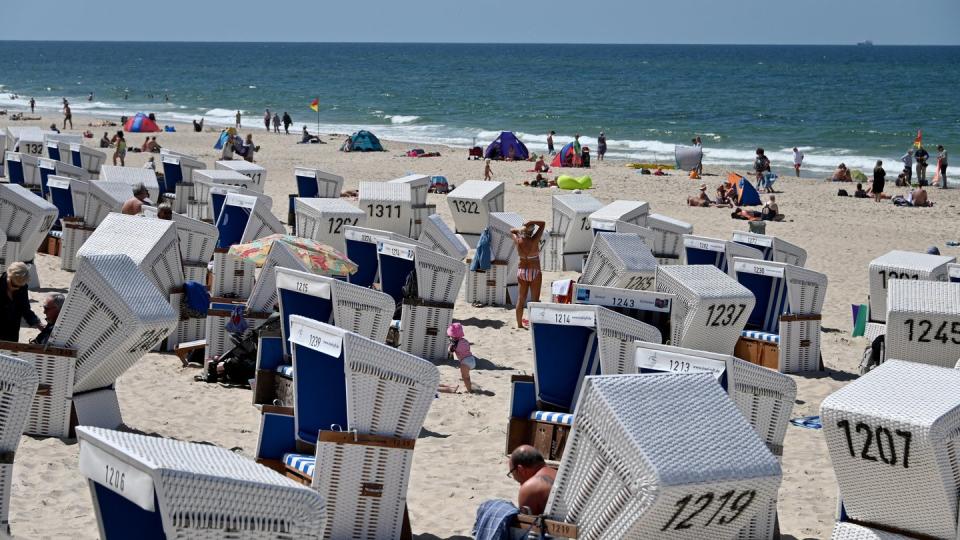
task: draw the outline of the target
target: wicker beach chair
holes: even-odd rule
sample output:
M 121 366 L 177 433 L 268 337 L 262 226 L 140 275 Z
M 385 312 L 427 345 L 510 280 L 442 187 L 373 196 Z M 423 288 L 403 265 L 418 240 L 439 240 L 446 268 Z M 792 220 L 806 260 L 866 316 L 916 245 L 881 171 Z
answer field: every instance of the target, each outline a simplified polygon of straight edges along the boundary
M 728 272 L 728 268 L 732 265 L 732 258 L 736 257 L 763 260 L 763 251 L 731 241 L 692 235 L 683 235 L 683 256 L 681 260 L 681 264 L 692 265 L 702 264 L 714 266 L 724 272 Z
M 785 373 L 793 373 L 819 371 L 821 367 L 820 341 L 821 315 L 827 287 L 827 275 L 790 264 L 738 257 L 733 259 L 730 274 L 742 285 L 751 291 L 756 299 L 756 303 L 749 316 L 736 350 L 737 356 Z
M 513 376 L 512 381 L 511 412 L 508 424 L 507 453 L 522 444 L 530 444 L 538 448 L 549 459 L 560 459 L 563 453 L 566 436 L 573 419 L 574 407 L 585 377 L 603 373 L 603 366 L 632 365 L 634 354 L 634 342 L 638 340 L 658 342 L 662 339 L 659 331 L 650 325 L 600 306 L 569 304 L 530 303 L 529 308 L 534 357 L 534 376 Z
M 36 288 L 40 283 L 33 263 L 34 255 L 57 221 L 59 212 L 57 207 L 22 186 L 15 184 L 0 184 L 0 231 L 4 232 L 7 241 L 0 252 L 0 272 L 13 262 L 20 261 L 26 262 L 31 268 L 31 285 Z
M 896 279 L 888 282 L 885 348 L 885 357 L 953 368 L 960 356 L 960 284 L 955 283 Z
M 183 214 L 174 212 L 172 218 L 175 225 L 179 242 L 179 249 L 185 280 L 195 281 L 205 283 L 208 263 L 212 260 L 219 232 L 215 225 L 191 218 Z M 144 215 L 155 217 L 157 207 L 150 207 L 150 210 L 144 209 Z
M 637 235 L 621 233 L 599 232 L 594 236 L 591 250 L 580 279 L 583 284 L 642 290 L 654 290 L 658 264 L 648 245 Z
M 121 213 L 123 204 L 133 196 L 132 188 L 128 184 L 121 182 L 91 181 L 87 186 L 86 206 L 83 221 L 86 226 L 97 227 L 111 213 Z
M 769 261 L 780 262 L 801 267 L 806 266 L 807 252 L 802 248 L 777 237 L 743 231 L 734 231 L 731 241 L 763 251 L 763 258 Z
M 672 307 L 675 298 L 673 294 L 651 291 L 606 287 L 576 283 L 571 296 L 572 303 L 576 304 L 601 306 L 621 314 L 625 315 L 656 328 L 661 333 L 661 341 L 665 343 L 672 337 L 672 327 L 682 324 L 682 320 L 673 312 Z
M 423 206 L 427 204 L 427 196 L 431 181 L 429 176 L 418 174 L 410 174 L 389 181 L 386 183 L 406 185 L 409 186 L 411 193 L 411 198 L 413 206 Z
M 645 226 L 656 233 L 656 240 L 651 248 L 659 263 L 664 265 L 679 264 L 683 248 L 682 235 L 693 233 L 693 226 L 685 222 L 659 214 L 648 214 Z
M 34 156 L 42 156 L 44 149 L 44 145 L 45 139 L 43 130 L 36 126 L 6 126 L 7 142 L 7 149 L 16 152 L 27 154 Z
M 176 199 L 175 205 L 184 208 L 177 211 L 185 213 L 186 204 L 193 193 L 192 187 L 193 181 L 193 171 L 207 168 L 204 162 L 195 157 L 178 153 L 171 153 L 162 148 L 160 158 L 164 180 L 163 191 L 168 194 L 173 193 Z M 181 193 L 183 196 L 181 201 Z
M 358 207 L 367 214 L 366 225 L 370 228 L 387 231 L 409 237 L 411 233 L 411 227 L 413 216 L 413 200 L 410 186 L 403 184 L 394 184 L 386 182 L 360 182 L 358 189 Z
M 13 469 L 16 453 L 25 425 L 31 405 L 38 388 L 38 374 L 31 360 L 16 358 L 0 353 L 0 536 L 10 538 L 11 531 L 8 518 L 11 488 L 13 481 Z
M 317 169 L 296 167 L 295 174 L 298 196 L 302 198 L 339 198 L 341 194 L 344 180 L 342 176 L 337 175 Z
M 649 203 L 642 201 L 616 200 L 604 206 L 591 214 L 589 218 L 591 228 L 595 231 L 622 232 L 617 230 L 617 223 L 622 222 L 641 226 L 645 225 L 649 209 Z
M 83 426 L 77 429 L 80 446 L 80 471 L 87 479 L 97 518 L 101 538 L 126 538 L 265 539 L 288 540 L 293 538 L 322 539 L 327 513 L 322 495 L 269 469 L 228 450 L 207 444 L 199 444 Z
M 469 247 L 461 235 L 454 232 L 438 214 L 434 214 L 427 217 L 424 221 L 422 230 L 418 240 L 429 248 L 450 257 L 462 260 L 466 257 L 469 251 Z
M 484 271 L 469 271 L 466 278 L 465 293 L 465 301 L 472 304 L 502 306 L 514 304 L 517 300 L 517 272 L 519 260 L 511 230 L 522 226 L 524 222 L 523 216 L 512 212 L 491 212 L 487 217 L 490 236 L 490 247 L 491 267 Z
M 128 185 L 131 190 L 139 184 L 143 184 L 148 190 L 150 199 L 156 203 L 159 199 L 162 190 L 154 170 L 140 167 L 121 167 L 105 165 L 101 168 L 100 177 L 100 181 L 120 183 Z
M 48 182 L 49 178 L 57 176 L 64 177 L 70 179 L 87 180 L 91 179 L 89 173 L 81 168 L 77 167 L 50 159 L 40 158 L 38 161 L 38 168 L 41 184 L 41 188 L 40 192 L 43 198 L 48 199 L 49 193 Z
M 505 208 L 505 190 L 503 182 L 469 180 L 458 186 L 446 196 L 455 227 L 456 233 L 460 234 L 471 248 L 475 248 L 480 235 L 489 224 L 489 217 L 492 212 L 503 212 Z
M 841 502 L 840 520 L 915 537 L 930 538 L 955 538 L 957 533 L 960 460 L 955 450 L 960 430 L 960 398 L 956 391 L 960 378 L 959 370 L 891 359 L 830 395 L 822 402 L 820 410 L 824 433 L 838 484 Z
M 345 251 L 344 229 L 348 226 L 365 226 L 367 219 L 367 213 L 341 198 L 296 198 L 295 203 L 296 229 L 298 236 L 315 240 L 328 245 L 341 252 Z
M 41 184 L 39 168 L 39 157 L 24 153 L 5 151 L 6 173 L 9 184 L 16 184 L 30 188 L 39 188 Z
M 226 193 L 231 192 L 267 199 L 267 206 L 272 207 L 272 199 L 253 189 L 253 181 L 249 177 L 238 172 L 229 170 L 197 169 L 192 172 L 192 191 L 187 191 L 187 213 L 191 218 L 215 222 Z M 215 200 L 211 199 L 213 191 L 222 195 Z
M 386 240 L 405 243 L 418 243 L 418 242 L 396 233 L 381 230 L 352 226 L 345 226 L 344 231 L 345 254 L 358 266 L 358 271 L 347 278 L 351 283 L 370 288 L 379 278 L 378 242 Z
M 887 291 L 890 280 L 901 279 L 933 281 L 948 281 L 947 265 L 956 261 L 955 257 L 933 255 L 894 250 L 873 260 L 869 265 L 869 310 L 871 322 L 884 322 L 887 311 Z
M 254 163 L 243 160 L 224 160 L 215 162 L 214 167 L 217 170 L 231 171 L 236 172 L 248 177 L 251 183 L 245 186 L 249 189 L 262 193 L 267 179 L 266 169 L 263 167 Z
M 756 302 L 753 293 L 735 280 L 715 267 L 703 265 L 685 266 L 666 266 L 662 265 L 657 268 L 656 285 L 658 291 L 676 295 L 672 310 L 682 322 L 674 327 L 670 343 L 675 346 L 725 354 L 732 354 Z
M 580 539 L 619 538 L 661 538 L 666 539 L 735 538 L 753 517 L 775 504 L 781 477 L 781 466 L 710 374 L 672 374 L 588 377 L 577 405 L 577 417 L 546 508 L 545 516 L 575 526 Z
M 840 522 L 835 525 L 832 533 L 831 540 L 916 540 L 915 538 L 894 533 L 875 529 L 852 523 Z
M 280 220 L 273 215 L 270 208 L 263 199 L 236 193 L 227 193 L 221 210 L 216 223 L 219 233 L 217 248 L 228 248 L 235 244 L 249 242 L 274 234 L 286 234 L 286 229 Z
M 585 257 L 589 253 L 593 239 L 591 216 L 604 206 L 599 201 L 590 195 L 571 194 L 567 195 L 554 195 L 552 199 L 552 221 L 549 235 L 546 235 L 546 248 L 543 252 L 544 269 L 550 271 L 560 271 L 564 270 L 581 271 Z
M 248 310 L 256 312 L 273 312 L 277 305 L 278 297 L 276 279 L 276 270 L 281 267 L 308 272 L 310 267 L 292 253 L 290 246 L 283 242 L 274 242 L 254 284 L 249 297 L 246 302 Z

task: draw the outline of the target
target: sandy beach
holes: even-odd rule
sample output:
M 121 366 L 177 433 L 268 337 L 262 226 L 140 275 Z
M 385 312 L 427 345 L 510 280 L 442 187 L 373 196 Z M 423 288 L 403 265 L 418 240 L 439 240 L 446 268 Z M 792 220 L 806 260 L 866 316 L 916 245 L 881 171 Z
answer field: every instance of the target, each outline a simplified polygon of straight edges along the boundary
M 943 244 L 958 237 L 945 225 L 957 217 L 960 190 L 928 189 L 934 208 L 898 208 L 890 203 L 836 196 L 840 187 L 852 193 L 854 187 L 814 179 L 781 176 L 776 186 L 779 206 L 786 220 L 767 224 L 767 233 L 781 237 L 808 250 L 808 267 L 828 275 L 829 283 L 823 321 L 822 352 L 827 372 L 813 376 L 795 376 L 799 392 L 792 416 L 817 415 L 823 398 L 855 377 L 866 340 L 851 337 L 850 304 L 865 302 L 868 293 L 867 268 L 869 261 L 893 249 L 921 251 L 936 244 L 945 256 L 960 252 Z M 510 396 L 510 375 L 532 372 L 533 362 L 529 332 L 513 329 L 514 311 L 496 307 L 474 308 L 460 297 L 453 318 L 462 323 L 480 361 L 472 380 L 485 391 L 479 394 L 442 395 L 434 402 L 417 445 L 408 494 L 411 523 L 417 538 L 469 538 L 477 506 L 488 498 L 515 499 L 517 487 L 506 475 L 505 434 Z M 196 368 L 183 368 L 173 354 L 149 354 L 117 381 L 117 390 L 126 425 L 133 431 L 222 446 L 250 457 L 254 455 L 260 414 L 251 404 L 251 391 L 195 382 Z M 483 177 L 483 161 L 467 161 L 467 150 L 417 145 L 442 156 L 415 160 L 400 155 L 414 145 L 385 141 L 383 153 L 338 153 L 343 136 L 322 134 L 323 145 L 298 145 L 299 134 L 269 134 L 261 127 L 240 132 L 253 134 L 261 149 L 255 160 L 269 171 L 265 192 L 274 199 L 273 212 L 286 222 L 287 194 L 295 192 L 294 166 L 314 167 L 345 177 L 345 189 L 355 189 L 360 181 L 389 180 L 410 173 L 444 175 L 454 184 Z M 75 441 L 25 436 L 17 453 L 9 519 L 14 535 L 23 538 L 97 538 L 97 526 L 89 492 L 77 467 L 78 447 Z M 821 431 L 789 427 L 784 445 L 783 480 L 779 500 L 780 527 L 786 538 L 828 538 L 833 527 L 837 487 Z M 748 229 L 746 222 L 731 219 L 729 209 L 687 207 L 685 202 L 700 183 L 674 171 L 663 177 L 645 176 L 619 162 L 594 162 L 590 173 L 594 187 L 589 194 L 605 203 L 618 199 L 648 200 L 653 211 L 692 223 L 695 234 L 728 239 L 732 231 Z M 533 178 L 531 162 L 494 162 L 494 178 L 506 184 L 506 210 L 551 222 L 551 197 L 563 191 L 525 187 L 522 182 Z M 156 133 L 160 145 L 199 157 L 211 167 L 220 153 L 213 149 L 217 132 L 194 133 L 189 126 L 179 125 L 177 133 Z M 59 258 L 37 255 L 42 290 L 30 292 L 35 313 L 40 313 L 38 301 L 49 291 L 66 292 L 73 274 L 59 270 Z M 113 132 L 118 128 L 86 127 L 92 119 L 75 116 L 76 132 L 89 129 L 96 137 L 87 143 L 94 146 L 104 131 Z M 707 166 L 704 180 L 710 192 L 726 178 L 726 170 Z M 428 202 L 451 224 L 450 212 L 443 195 L 430 194 Z M 453 363 L 440 366 L 442 383 L 459 384 L 459 371 Z M 0 129 L 8 125 L 47 125 L 62 118 L 47 115 L 40 121 L 11 123 L 8 117 L 0 117 Z M 549 282 L 577 274 L 546 272 L 542 298 L 549 299 Z M 141 167 L 150 154 L 128 154 L 126 166 Z M 127 134 L 130 147 L 141 145 L 144 134 Z M 890 194 L 905 194 L 905 188 L 887 188 Z M 21 340 L 29 339 L 35 331 L 23 330 Z

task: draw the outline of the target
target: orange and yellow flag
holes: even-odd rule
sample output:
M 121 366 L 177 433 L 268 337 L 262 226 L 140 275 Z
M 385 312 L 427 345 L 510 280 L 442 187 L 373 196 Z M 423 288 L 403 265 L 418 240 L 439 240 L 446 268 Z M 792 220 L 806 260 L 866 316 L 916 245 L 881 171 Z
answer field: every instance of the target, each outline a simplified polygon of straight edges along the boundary
M 310 103 L 310 107 L 313 111 L 318 112 L 319 110 L 319 100 L 320 99 L 316 98 Z
M 918 131 L 915 139 L 913 144 L 914 148 L 920 148 L 922 145 L 922 130 L 917 129 L 919 130 Z

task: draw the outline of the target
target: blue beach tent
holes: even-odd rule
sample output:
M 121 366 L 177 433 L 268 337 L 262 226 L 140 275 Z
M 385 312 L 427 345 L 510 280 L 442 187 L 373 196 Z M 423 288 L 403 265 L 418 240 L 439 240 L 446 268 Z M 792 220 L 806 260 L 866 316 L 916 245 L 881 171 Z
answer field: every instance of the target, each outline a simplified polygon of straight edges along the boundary
M 351 151 L 384 151 L 384 150 L 378 138 L 371 132 L 365 130 L 361 130 L 351 135 L 352 145 Z
M 486 147 L 484 158 L 502 160 L 511 157 L 511 149 L 513 153 L 512 157 L 516 160 L 529 160 L 529 152 L 526 146 L 511 132 L 500 132 L 500 135 Z

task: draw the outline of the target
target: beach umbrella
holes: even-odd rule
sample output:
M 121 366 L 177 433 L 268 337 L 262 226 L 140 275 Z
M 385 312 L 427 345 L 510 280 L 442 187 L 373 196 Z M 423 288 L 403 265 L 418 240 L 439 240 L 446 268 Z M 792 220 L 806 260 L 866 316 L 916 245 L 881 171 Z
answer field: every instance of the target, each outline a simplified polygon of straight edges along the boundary
M 128 132 L 160 132 L 161 130 L 155 121 L 151 120 L 148 116 L 141 112 L 132 117 L 128 118 L 124 126 L 124 130 Z
M 272 246 L 276 242 L 282 242 L 288 245 L 291 252 L 309 268 L 311 272 L 323 275 L 335 275 L 344 276 L 356 272 L 358 267 L 343 254 L 330 246 L 310 239 L 284 234 L 274 234 L 243 244 L 237 244 L 229 247 L 229 253 L 235 256 L 252 262 L 261 268 L 266 260 Z

